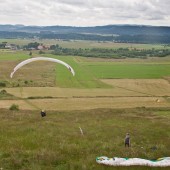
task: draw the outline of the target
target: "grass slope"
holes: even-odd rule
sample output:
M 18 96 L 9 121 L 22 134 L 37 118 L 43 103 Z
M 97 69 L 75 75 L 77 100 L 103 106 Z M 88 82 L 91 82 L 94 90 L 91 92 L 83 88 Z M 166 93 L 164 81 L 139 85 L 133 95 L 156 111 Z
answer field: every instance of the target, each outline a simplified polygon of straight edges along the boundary
M 139 108 L 137 109 L 129 109 L 123 110 L 100 109 L 84 111 L 52 112 L 48 112 L 46 118 L 41 118 L 39 112 L 35 111 L 22 111 L 14 112 L 1 109 L 0 114 L 1 125 L 0 134 L 0 166 L 4 169 L 11 169 L 16 170 L 20 169 L 35 170 L 48 170 L 83 169 L 98 169 L 133 170 L 137 169 L 141 170 L 162 169 L 160 168 L 138 167 L 107 167 L 99 165 L 95 162 L 95 157 L 104 155 L 110 157 L 138 157 L 148 159 L 156 159 L 160 157 L 170 156 L 169 144 L 170 142 L 170 109 L 158 110 Z M 124 144 L 123 142 L 126 132 L 130 132 L 132 147 L 130 148 L 124 148 Z M 79 127 L 81 127 L 84 133 L 84 136 L 81 135 Z M 150 149 L 154 146 L 158 148 L 155 150 Z M 170 168 L 163 168 L 168 170 Z

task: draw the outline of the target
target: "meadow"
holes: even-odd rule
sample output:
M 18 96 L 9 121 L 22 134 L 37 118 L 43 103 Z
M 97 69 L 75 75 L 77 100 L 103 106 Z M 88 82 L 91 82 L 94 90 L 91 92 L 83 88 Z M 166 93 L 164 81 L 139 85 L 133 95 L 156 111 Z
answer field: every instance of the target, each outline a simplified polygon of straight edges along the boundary
M 30 58 L 29 51 L 20 51 L 0 50 L 0 84 L 4 86 L 0 86 L 0 127 L 0 168 L 16 170 L 42 170 L 93 169 L 144 170 L 161 169 L 163 168 L 139 167 L 108 167 L 97 164 L 95 160 L 97 156 L 120 157 L 138 157 L 148 159 L 156 159 L 162 157 L 170 156 L 170 92 L 170 57 L 139 59 L 101 59 L 70 56 L 58 56 L 47 53 L 41 56 L 53 57 L 64 61 L 71 65 L 77 74 L 73 77 L 67 69 L 61 65 L 49 62 L 39 62 L 31 63 L 18 70 L 11 80 L 9 76 L 16 64 L 25 59 Z M 43 43 L 54 44 L 59 44 L 64 47 L 89 48 L 97 47 L 100 48 L 120 48 L 129 47 L 150 49 L 155 48 L 161 49 L 165 46 L 154 44 L 123 44 L 103 42 L 69 41 L 44 40 Z M 128 131 L 131 136 L 132 144 L 132 148 L 124 148 L 123 140 Z M 10 43 L 15 42 L 22 46 L 32 40 L 8 40 Z M 16 103 L 19 107 L 19 111 L 9 110 L 10 106 Z M 40 115 L 41 108 L 47 110 L 47 116 L 43 118 Z M 32 51 L 32 57 L 40 56 L 37 51 Z M 84 135 L 80 134 L 80 126 L 83 131 Z M 151 149 L 156 146 L 156 150 Z
M 39 111 L 28 111 L 24 110 L 20 111 L 12 111 L 1 109 L 0 114 L 1 121 L 0 138 L 0 167 L 4 169 L 11 169 L 16 170 L 20 169 L 35 170 L 57 170 L 94 169 L 98 169 L 133 170 L 137 169 L 142 170 L 163 169 L 161 168 L 141 167 L 110 167 L 98 165 L 95 160 L 97 156 L 120 157 L 138 157 L 152 160 L 170 155 L 169 145 L 170 141 L 170 111 L 167 109 L 153 109 L 137 108 L 135 109 L 96 109 L 84 111 L 48 111 L 46 118 L 41 118 Z M 131 148 L 124 148 L 123 140 L 127 131 L 131 134 Z M 83 135 L 79 132 L 81 127 Z M 151 149 L 156 146 L 156 151 Z M 170 168 L 163 168 L 168 170 Z

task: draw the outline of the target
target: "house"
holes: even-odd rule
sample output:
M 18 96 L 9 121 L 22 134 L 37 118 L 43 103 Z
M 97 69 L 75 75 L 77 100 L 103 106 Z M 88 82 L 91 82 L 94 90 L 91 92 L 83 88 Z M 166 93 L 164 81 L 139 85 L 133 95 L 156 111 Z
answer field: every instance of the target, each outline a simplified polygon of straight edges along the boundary
M 18 50 L 18 49 L 17 45 L 13 44 L 6 44 L 5 47 L 6 49 L 17 50 Z
M 42 45 L 38 45 L 37 50 L 43 50 L 44 48 L 44 46 Z

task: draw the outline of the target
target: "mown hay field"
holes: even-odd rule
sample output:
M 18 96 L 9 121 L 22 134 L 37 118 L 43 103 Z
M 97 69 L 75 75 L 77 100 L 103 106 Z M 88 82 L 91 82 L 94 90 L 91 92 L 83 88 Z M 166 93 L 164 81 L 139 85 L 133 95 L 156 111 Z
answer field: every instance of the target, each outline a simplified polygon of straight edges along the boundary
M 113 86 L 114 87 L 115 87 L 134 92 L 135 94 L 135 92 L 139 94 L 154 96 L 170 96 L 170 84 L 168 80 L 164 79 L 104 79 L 103 82 Z
M 45 87 L 32 87 L 10 88 L 6 88 L 7 92 L 13 95 L 22 99 L 29 99 L 29 103 L 32 103 L 31 107 L 23 105 L 20 107 L 23 109 L 32 109 L 32 105 L 35 105 L 34 109 L 40 109 L 63 110 L 79 110 L 99 108 L 119 108 L 150 107 L 169 107 L 170 105 L 169 101 L 170 97 L 170 85 L 167 80 L 159 79 L 137 79 L 139 80 L 133 79 L 117 79 L 109 80 L 105 79 L 104 82 L 109 84 L 113 86 L 113 88 L 103 89 L 85 89 L 67 88 Z M 3 101 L 3 104 L 1 104 L 1 107 L 6 108 L 10 107 L 11 102 L 18 103 L 18 100 L 9 101 Z M 5 106 L 4 102 L 7 104 Z

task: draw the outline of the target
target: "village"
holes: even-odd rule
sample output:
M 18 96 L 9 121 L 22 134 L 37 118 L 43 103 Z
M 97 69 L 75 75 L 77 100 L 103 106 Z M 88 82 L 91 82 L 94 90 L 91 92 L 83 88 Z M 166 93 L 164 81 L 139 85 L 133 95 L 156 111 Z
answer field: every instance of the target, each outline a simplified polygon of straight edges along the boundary
M 51 46 L 44 45 L 41 43 L 33 42 L 29 43 L 26 45 L 20 45 L 6 42 L 2 42 L 1 44 L 0 42 L 0 49 L 13 50 L 11 51 L 15 50 L 13 51 L 18 50 L 49 50 Z

